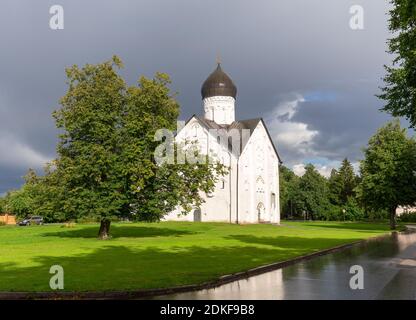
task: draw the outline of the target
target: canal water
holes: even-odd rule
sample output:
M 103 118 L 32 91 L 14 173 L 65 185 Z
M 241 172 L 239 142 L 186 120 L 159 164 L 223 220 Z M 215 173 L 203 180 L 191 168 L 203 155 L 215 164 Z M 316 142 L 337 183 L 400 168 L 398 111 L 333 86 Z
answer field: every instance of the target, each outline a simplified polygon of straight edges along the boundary
M 342 251 L 318 257 L 280 269 L 227 284 L 212 289 L 155 297 L 155 299 L 262 299 L 271 300 L 294 299 L 416 299 L 416 232 L 409 232 L 405 233 L 395 233 L 389 236 L 370 240 Z M 350 273 L 350 268 L 355 265 L 361 266 L 363 271 L 363 289 L 351 289 L 350 284 L 351 277 L 355 275 Z M 355 279 L 352 283 L 358 283 Z

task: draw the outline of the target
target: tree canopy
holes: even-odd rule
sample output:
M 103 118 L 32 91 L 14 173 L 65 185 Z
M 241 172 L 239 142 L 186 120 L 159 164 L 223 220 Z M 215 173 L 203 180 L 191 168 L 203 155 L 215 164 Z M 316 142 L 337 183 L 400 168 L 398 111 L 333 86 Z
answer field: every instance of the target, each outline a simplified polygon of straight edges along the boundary
M 283 165 L 280 165 L 279 172 L 280 197 L 280 206 L 281 214 L 291 217 L 297 213 L 297 207 L 294 201 L 296 196 L 296 192 L 298 188 L 299 177 L 295 175 L 293 171 Z
M 330 206 L 329 200 L 328 183 L 326 178 L 320 174 L 312 164 L 305 165 L 305 173 L 300 177 L 296 176 L 291 170 L 283 166 L 280 167 L 280 181 L 281 203 L 281 213 L 289 217 L 301 217 L 305 219 L 326 219 L 328 210 Z
M 331 174 L 328 180 L 329 192 L 330 201 L 335 205 L 345 206 L 347 203 L 349 198 L 354 197 L 355 193 L 354 190 L 356 187 L 358 182 L 358 178 L 354 172 L 354 169 L 350 161 L 346 158 L 342 162 L 340 167 L 338 170 L 334 169 L 331 172 Z
M 388 123 L 377 131 L 375 135 L 371 137 L 364 151 L 365 159 L 361 161 L 360 167 L 361 177 L 362 180 L 357 190 L 362 203 L 366 206 L 378 210 L 388 210 L 390 214 L 390 220 L 391 228 L 395 229 L 395 214 L 397 206 L 415 205 L 416 201 L 416 178 L 415 174 L 416 162 L 416 142 L 413 138 L 409 138 L 406 133 L 406 129 L 402 129 L 398 120 L 396 120 Z
M 312 164 L 305 165 L 305 172 L 299 181 L 299 187 L 297 195 L 297 201 L 300 205 L 301 209 L 305 211 L 305 213 L 309 215 L 314 219 L 320 218 L 328 208 L 329 204 L 328 197 L 328 188 L 326 179 L 320 174 Z
M 394 55 L 393 66 L 385 66 L 387 73 L 384 79 L 386 86 L 382 89 L 382 93 L 378 96 L 385 100 L 386 104 L 382 110 L 386 111 L 395 116 L 405 117 L 409 120 L 412 127 L 416 127 L 416 0 L 390 0 L 393 6 L 390 12 L 389 29 L 395 36 L 388 41 L 389 52 Z
M 66 70 L 68 87 L 67 94 L 60 100 L 62 107 L 53 113 L 58 128 L 61 132 L 57 149 L 58 158 L 47 167 L 45 176 L 39 179 L 39 184 L 43 186 L 44 190 L 40 207 L 47 212 L 54 211 L 63 219 L 95 218 L 101 221 L 99 236 L 106 239 L 109 235 L 110 220 L 114 217 L 129 217 L 133 219 L 149 221 L 157 221 L 176 207 L 181 206 L 185 212 L 200 205 L 203 201 L 202 193 L 212 191 L 219 176 L 225 174 L 226 169 L 216 161 L 207 161 L 199 163 L 155 163 L 154 152 L 161 142 L 155 139 L 155 132 L 160 129 L 175 130 L 179 111 L 179 106 L 169 88 L 170 80 L 166 74 L 157 73 L 153 79 L 141 77 L 136 86 L 129 86 L 117 72 L 123 66 L 118 56 L 109 61 L 95 65 L 88 64 L 81 68 L 74 66 Z

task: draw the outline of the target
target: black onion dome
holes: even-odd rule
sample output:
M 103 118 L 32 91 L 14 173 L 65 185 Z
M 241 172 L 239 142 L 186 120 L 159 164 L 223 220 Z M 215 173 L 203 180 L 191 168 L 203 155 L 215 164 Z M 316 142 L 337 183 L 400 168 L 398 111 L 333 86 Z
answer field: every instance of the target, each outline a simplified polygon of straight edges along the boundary
M 210 74 L 203 84 L 201 90 L 202 99 L 215 96 L 230 96 L 236 99 L 237 89 L 232 80 L 226 73 L 222 71 L 220 64 L 218 63 L 216 70 Z

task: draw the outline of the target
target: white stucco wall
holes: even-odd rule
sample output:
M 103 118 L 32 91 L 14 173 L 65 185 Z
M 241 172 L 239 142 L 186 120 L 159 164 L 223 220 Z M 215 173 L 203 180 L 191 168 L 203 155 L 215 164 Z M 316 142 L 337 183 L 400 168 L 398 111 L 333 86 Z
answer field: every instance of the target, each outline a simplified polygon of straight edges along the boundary
M 231 124 L 235 119 L 235 98 L 228 96 L 216 96 L 212 97 L 208 97 L 203 100 L 203 107 L 205 114 L 205 118 L 214 121 L 219 124 Z
M 416 211 L 416 207 L 412 207 L 408 206 L 404 207 L 401 206 L 396 209 L 396 215 L 399 216 L 405 213 L 415 213 Z
M 192 118 L 187 124 L 178 134 L 176 138 L 176 142 L 193 141 L 197 141 L 200 147 L 200 152 L 204 154 L 208 154 L 215 159 L 220 161 L 226 166 L 231 168 L 228 174 L 220 178 L 216 185 L 215 191 L 209 195 L 202 194 L 205 201 L 200 208 L 202 221 L 215 221 L 228 222 L 232 221 L 232 212 L 235 212 L 235 203 L 236 201 L 232 195 L 235 194 L 235 186 L 236 158 L 229 153 L 227 149 L 218 144 L 217 137 L 209 133 L 208 129 L 200 123 L 198 119 Z M 194 221 L 194 213 L 191 212 L 185 216 L 181 213 L 181 208 L 176 209 L 165 217 L 166 220 L 185 221 Z
M 272 143 L 269 138 L 262 122 L 259 123 L 250 138 L 239 160 L 239 222 L 244 223 L 270 222 L 275 223 L 280 223 L 279 188 L 279 161 L 274 151 Z M 263 207 L 261 217 L 261 221 L 259 221 L 258 207 Z M 276 194 L 272 202 L 272 193 Z
M 196 118 L 192 118 L 182 130 L 177 135 L 177 141 L 198 141 L 201 153 L 214 155 L 221 161 L 230 168 L 229 173 L 218 181 L 215 191 L 210 195 L 202 195 L 205 200 L 201 207 L 201 221 L 212 221 L 248 223 L 259 223 L 258 204 L 263 203 L 264 208 L 261 215 L 262 222 L 280 223 L 279 186 L 279 161 L 274 151 L 272 143 L 269 138 L 262 122 L 260 122 L 252 134 L 239 159 L 222 146 L 218 144 L 216 136 L 210 134 L 207 129 Z M 165 220 L 186 221 L 194 221 L 194 212 L 181 216 L 181 209 L 178 208 L 166 216 Z M 275 193 L 274 202 L 271 193 Z

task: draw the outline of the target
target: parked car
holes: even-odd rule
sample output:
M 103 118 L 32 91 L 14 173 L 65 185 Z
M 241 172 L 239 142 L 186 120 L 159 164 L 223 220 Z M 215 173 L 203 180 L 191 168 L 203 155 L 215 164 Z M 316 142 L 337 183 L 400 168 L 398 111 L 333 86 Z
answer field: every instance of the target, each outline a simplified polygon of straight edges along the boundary
M 42 225 L 43 223 L 43 218 L 40 216 L 32 216 L 32 217 L 25 219 L 17 223 L 20 226 L 37 225 Z

